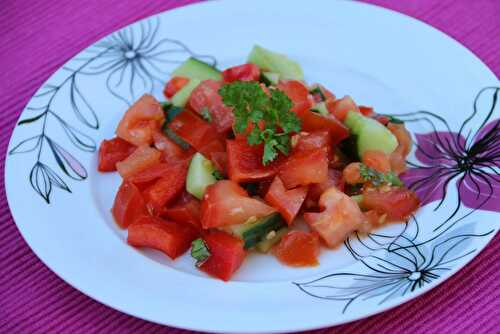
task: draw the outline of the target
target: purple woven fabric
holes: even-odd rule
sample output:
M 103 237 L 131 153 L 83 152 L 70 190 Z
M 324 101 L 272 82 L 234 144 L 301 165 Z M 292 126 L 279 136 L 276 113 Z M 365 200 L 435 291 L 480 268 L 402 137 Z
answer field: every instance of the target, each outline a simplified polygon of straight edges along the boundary
M 167 0 L 154 2 L 138 0 L 91 0 L 82 2 L 50 0 L 28 1 L 2 0 L 0 7 L 0 120 L 1 127 L 0 140 L 1 153 L 4 157 L 11 132 L 21 111 L 37 88 L 68 59 L 103 36 L 146 16 L 196 1 L 190 0 Z M 134 318 L 99 304 L 66 284 L 40 262 L 23 240 L 11 217 L 6 201 L 2 177 L 0 199 L 0 333 L 190 333 L 186 331 L 162 326 Z M 427 294 L 390 311 L 350 324 L 316 331 L 311 333 L 500 333 L 500 246 L 500 239 L 498 235 L 477 258 L 452 278 Z M 500 72 L 500 1 L 496 0 L 369 0 L 369 2 L 399 11 L 425 21 L 452 36 L 470 49 L 499 76 Z M 3 176 L 4 162 L 2 158 L 0 169 Z

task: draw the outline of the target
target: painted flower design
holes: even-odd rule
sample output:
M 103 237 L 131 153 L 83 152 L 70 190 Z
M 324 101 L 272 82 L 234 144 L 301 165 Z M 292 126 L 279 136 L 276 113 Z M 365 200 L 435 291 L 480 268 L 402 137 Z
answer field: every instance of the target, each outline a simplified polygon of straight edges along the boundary
M 308 282 L 294 283 L 300 290 L 311 296 L 322 299 L 345 302 L 342 313 L 345 313 L 349 307 L 357 302 L 372 300 L 379 305 L 391 299 L 404 296 L 438 279 L 445 273 L 451 270 L 454 263 L 475 252 L 475 248 L 469 247 L 473 238 L 482 237 L 494 232 L 490 231 L 482 234 L 474 233 L 474 223 L 465 224 L 455 228 L 444 231 L 426 240 L 420 240 L 418 222 L 415 220 L 402 226 L 402 230 L 397 236 L 391 235 L 371 234 L 364 238 L 357 235 L 350 237 L 346 242 L 346 246 L 354 258 L 358 260 L 356 267 L 347 272 L 330 274 Z
M 196 54 L 180 41 L 168 38 L 158 38 L 160 25 L 158 18 L 141 22 L 121 30 L 100 42 L 88 51 L 98 53 L 107 49 L 106 53 L 85 70 L 85 73 L 92 74 L 107 73 L 106 84 L 110 92 L 124 102 L 130 104 L 146 92 L 152 93 L 156 89 L 162 87 L 168 74 L 189 57 L 194 57 L 216 67 L 216 59 L 212 56 Z
M 444 202 L 448 195 L 448 186 L 454 184 L 458 189 L 456 203 L 453 210 L 448 219 L 444 224 L 456 215 L 462 206 L 475 210 L 479 209 L 500 212 L 500 120 L 496 112 L 499 87 L 488 87 L 481 90 L 474 101 L 473 112 L 462 124 L 458 131 L 451 131 L 446 120 L 430 112 L 423 111 L 397 116 L 408 122 L 416 121 L 420 122 L 425 121 L 433 127 L 433 131 L 425 134 L 415 134 L 416 148 L 415 156 L 419 163 L 407 162 L 412 167 L 403 175 L 403 179 L 408 186 L 416 191 L 424 205 L 436 201 L 440 202 L 435 206 L 436 211 Z M 448 131 L 437 131 L 437 125 L 443 125 Z

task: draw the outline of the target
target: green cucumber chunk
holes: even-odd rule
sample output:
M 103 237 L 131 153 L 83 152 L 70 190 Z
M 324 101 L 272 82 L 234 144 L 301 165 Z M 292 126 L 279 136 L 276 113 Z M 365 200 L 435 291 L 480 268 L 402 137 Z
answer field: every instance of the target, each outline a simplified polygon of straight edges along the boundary
M 289 228 L 285 227 L 276 231 L 272 231 L 268 233 L 264 239 L 259 242 L 256 246 L 256 250 L 262 253 L 268 253 L 273 246 L 278 243 L 285 234 L 289 232 Z
M 230 226 L 232 233 L 238 236 L 243 239 L 244 243 L 244 248 L 247 249 L 253 247 L 266 237 L 271 231 L 276 231 L 283 227 L 287 226 L 284 220 L 279 213 L 274 213 L 267 216 L 263 217 L 259 219 L 253 218 L 255 219 L 250 218 L 246 223 L 235 225 Z
M 263 72 L 261 75 L 261 80 L 264 84 L 268 86 L 272 85 L 276 86 L 278 83 L 280 78 L 280 74 L 279 73 L 269 72 Z
M 250 63 L 256 64 L 262 71 L 277 73 L 280 75 L 280 79 L 291 80 L 303 80 L 304 77 L 302 69 L 298 63 L 290 59 L 285 55 L 268 50 L 258 45 L 255 45 L 249 55 L 247 61 Z
M 322 115 L 326 116 L 330 115 L 326 106 L 326 103 L 324 102 L 318 102 L 311 110 L 311 111 L 316 112 Z
M 392 153 L 398 145 L 398 142 L 396 138 L 384 125 L 373 119 L 365 116 L 360 113 L 349 111 L 344 123 L 356 137 L 356 146 L 359 157 L 362 157 L 364 152 L 371 150 L 378 150 L 388 154 Z
M 186 104 L 193 91 L 201 82 L 200 80 L 196 79 L 190 79 L 188 83 L 179 90 L 171 99 L 172 104 L 177 107 L 184 107 Z
M 190 163 L 187 176 L 186 183 L 186 190 L 191 194 L 197 198 L 201 200 L 205 192 L 206 187 L 217 182 L 217 180 L 214 175 L 214 173 L 216 170 L 212 162 L 204 157 L 203 155 L 197 152 L 193 157 Z
M 179 76 L 186 77 L 190 79 L 197 79 L 201 81 L 205 80 L 212 79 L 217 81 L 222 80 L 221 72 L 212 66 L 208 64 L 197 59 L 190 57 L 182 64 L 176 69 L 172 72 L 172 76 Z

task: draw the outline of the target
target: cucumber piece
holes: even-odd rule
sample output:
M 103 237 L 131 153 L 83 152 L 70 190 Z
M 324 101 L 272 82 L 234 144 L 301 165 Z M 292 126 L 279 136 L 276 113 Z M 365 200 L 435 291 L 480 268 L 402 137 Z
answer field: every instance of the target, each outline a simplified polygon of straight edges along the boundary
M 186 104 L 193 91 L 201 82 L 200 80 L 196 79 L 190 79 L 190 81 L 175 94 L 171 99 L 172 104 L 177 107 L 184 107 Z
M 280 75 L 279 73 L 269 72 L 263 72 L 261 75 L 261 81 L 267 86 L 273 85 L 277 85 L 279 81 L 280 77 Z
M 223 79 L 220 71 L 208 64 L 197 59 L 190 57 L 182 64 L 176 69 L 172 72 L 172 76 L 179 76 L 186 77 L 192 79 L 197 79 L 201 81 L 211 79 L 218 81 Z
M 216 170 L 212 162 L 204 157 L 203 155 L 197 152 L 193 157 L 190 163 L 187 176 L 186 183 L 186 190 L 191 194 L 197 198 L 201 200 L 203 197 L 206 187 L 217 182 L 217 180 L 213 174 Z
M 326 106 L 326 103 L 324 102 L 318 102 L 311 110 L 311 111 L 316 112 L 322 115 L 326 116 L 330 115 Z
M 269 72 L 278 73 L 281 79 L 298 80 L 303 80 L 304 76 L 300 65 L 286 56 L 266 49 L 258 45 L 255 45 L 249 55 L 247 61 L 250 63 L 256 64 L 263 72 Z
M 267 216 L 263 217 L 259 219 L 251 218 L 246 222 L 242 224 L 234 225 L 230 226 L 232 233 L 238 236 L 244 240 L 244 248 L 246 249 L 250 248 L 254 246 L 262 240 L 272 231 L 276 231 L 283 227 L 287 226 L 284 220 L 279 213 L 274 213 Z
M 360 113 L 349 111 L 344 123 L 356 137 L 356 146 L 359 157 L 362 157 L 364 152 L 368 150 L 380 150 L 387 154 L 392 153 L 398 145 L 398 142 L 396 138 L 384 125 L 373 119 L 365 116 Z
M 266 253 L 269 252 L 272 247 L 279 242 L 284 235 L 289 232 L 289 228 L 285 227 L 283 228 L 282 228 L 277 231 L 272 231 L 262 240 L 256 245 L 256 250 L 262 253 Z

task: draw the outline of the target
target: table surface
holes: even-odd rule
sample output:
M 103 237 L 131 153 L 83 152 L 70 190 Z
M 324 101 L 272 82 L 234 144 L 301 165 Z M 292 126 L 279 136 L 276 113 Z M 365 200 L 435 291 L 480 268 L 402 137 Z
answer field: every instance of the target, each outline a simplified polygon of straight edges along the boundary
M 137 20 L 165 10 L 195 2 L 191 0 L 169 1 L 116 0 L 64 1 L 51 0 L 27 1 L 3 0 L 0 10 L 0 125 L 5 131 L 0 134 L 1 153 L 4 157 L 13 127 L 23 108 L 40 85 L 65 62 L 81 50 L 106 35 Z M 0 333 L 190 333 L 186 331 L 162 326 L 132 317 L 102 305 L 69 286 L 47 268 L 34 254 L 22 238 L 12 218 L 7 205 L 2 177 L 1 182 L 0 205 Z M 349 324 L 315 331 L 310 333 L 492 333 L 500 331 L 500 258 L 500 239 L 498 235 L 479 256 L 449 280 L 421 297 L 389 311 Z M 500 0 L 368 0 L 368 2 L 401 12 L 426 22 L 450 35 L 467 47 L 486 63 L 498 77 L 500 70 Z M 4 162 L 2 158 L 0 169 L 3 176 Z

